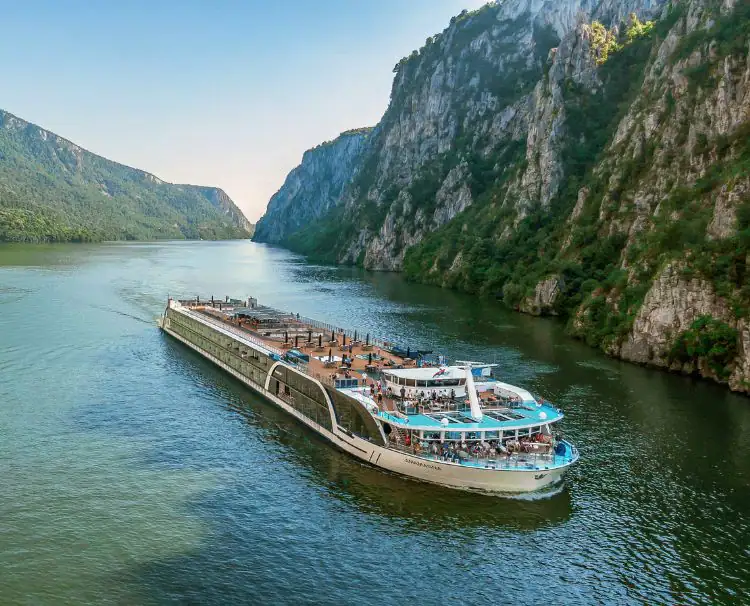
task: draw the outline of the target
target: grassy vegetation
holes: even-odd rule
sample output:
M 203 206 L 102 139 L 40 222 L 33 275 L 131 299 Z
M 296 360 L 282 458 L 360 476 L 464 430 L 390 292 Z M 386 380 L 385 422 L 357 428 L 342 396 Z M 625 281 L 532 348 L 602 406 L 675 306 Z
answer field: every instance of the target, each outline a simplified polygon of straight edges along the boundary
M 731 364 L 737 354 L 737 331 L 724 322 L 720 321 L 709 316 L 701 316 L 694 321 L 689 329 L 678 335 L 669 353 L 670 361 L 682 364 L 690 363 L 697 366 L 703 360 L 720 380 L 727 380 L 731 372 Z
M 626 46 L 641 38 L 648 36 L 656 25 L 653 21 L 641 22 L 635 13 L 631 13 L 627 24 L 617 28 L 607 29 L 601 22 L 593 21 L 590 26 L 591 36 L 590 41 L 590 47 L 598 65 L 602 65 L 608 60 L 609 56 L 620 51 Z

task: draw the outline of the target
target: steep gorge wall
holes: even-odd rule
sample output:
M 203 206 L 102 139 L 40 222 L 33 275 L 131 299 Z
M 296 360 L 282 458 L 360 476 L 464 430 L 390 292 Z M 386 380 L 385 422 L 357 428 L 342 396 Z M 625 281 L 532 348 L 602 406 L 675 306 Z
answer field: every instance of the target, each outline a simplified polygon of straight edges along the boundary
M 321 220 L 301 228 L 286 240 L 290 246 L 317 258 L 378 269 L 403 270 L 412 279 L 501 298 L 510 306 L 532 314 L 553 313 L 568 319 L 570 332 L 609 353 L 633 361 L 707 376 L 747 392 L 750 366 L 750 333 L 745 322 L 750 309 L 750 284 L 745 284 L 745 268 L 750 250 L 750 131 L 749 4 L 735 0 L 608 0 L 600 3 L 581 0 L 509 0 L 456 18 L 446 30 L 396 66 L 390 107 L 372 134 L 355 175 Z
M 367 147 L 371 129 L 363 128 L 343 133 L 333 141 L 327 142 L 305 152 L 300 165 L 290 172 L 281 188 L 270 200 L 265 214 L 258 222 L 254 237 L 256 241 L 277 244 L 284 243 L 287 237 L 320 218 L 338 203 L 345 186 L 349 184 L 358 172 L 360 158 Z

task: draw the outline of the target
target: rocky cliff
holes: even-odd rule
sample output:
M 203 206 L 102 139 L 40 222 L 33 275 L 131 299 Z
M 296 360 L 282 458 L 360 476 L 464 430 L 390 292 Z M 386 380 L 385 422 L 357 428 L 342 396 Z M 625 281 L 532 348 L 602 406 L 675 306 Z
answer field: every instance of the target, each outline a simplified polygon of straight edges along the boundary
M 529 313 L 552 313 L 567 319 L 571 333 L 617 357 L 713 378 L 745 392 L 750 384 L 750 283 L 745 272 L 750 253 L 750 75 L 750 4 L 736 0 L 555 0 L 507 0 L 455 18 L 447 29 L 396 65 L 390 105 L 361 157 L 359 170 L 324 217 L 286 238 L 289 245 L 318 258 L 379 269 L 402 270 L 412 279 L 501 298 L 507 305 Z
M 301 164 L 288 175 L 282 187 L 270 200 L 266 212 L 257 224 L 254 237 L 256 241 L 276 244 L 285 242 L 287 237 L 320 218 L 337 204 L 341 197 L 344 187 L 349 185 L 360 169 L 360 158 L 367 147 L 372 128 L 362 128 L 345 132 L 334 140 L 322 144 L 305 152 Z
M 149 173 L 107 160 L 47 130 L 0 110 L 0 241 L 38 241 L 203 238 L 245 238 L 252 234 L 252 226 L 225 192 L 219 188 L 169 184 Z

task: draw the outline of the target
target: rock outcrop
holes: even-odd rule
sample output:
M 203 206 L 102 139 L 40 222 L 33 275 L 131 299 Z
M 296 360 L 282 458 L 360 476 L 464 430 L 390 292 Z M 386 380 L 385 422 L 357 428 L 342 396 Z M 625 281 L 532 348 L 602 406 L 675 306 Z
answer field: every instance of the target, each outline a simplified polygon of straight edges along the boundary
M 523 299 L 519 306 L 519 311 L 532 315 L 557 315 L 555 308 L 555 304 L 564 286 L 561 282 L 561 276 L 550 276 L 537 284 L 534 290 L 534 294 Z
M 669 264 L 653 283 L 644 300 L 635 318 L 631 332 L 619 347 L 619 351 L 610 352 L 626 360 L 663 367 L 669 367 L 675 363 L 669 359 L 669 353 L 674 341 L 674 337 L 688 330 L 695 321 L 703 315 L 723 320 L 731 320 L 731 313 L 725 300 L 717 296 L 710 282 L 698 277 L 685 277 L 679 264 Z
M 338 203 L 344 187 L 350 183 L 360 169 L 360 159 L 367 146 L 372 128 L 363 128 L 343 133 L 333 141 L 327 142 L 305 152 L 300 165 L 290 172 L 281 188 L 270 200 L 266 212 L 256 225 L 254 240 L 276 244 L 283 243 L 287 237 L 318 219 Z
M 750 176 L 750 4 L 736 0 L 506 0 L 454 18 L 448 28 L 396 65 L 390 104 L 345 184 L 325 215 L 287 239 L 296 250 L 331 261 L 356 264 L 375 270 L 403 270 L 410 279 L 502 298 L 511 307 L 532 314 L 559 314 L 568 320 L 570 332 L 610 354 L 641 363 L 703 375 L 747 392 L 750 358 Z

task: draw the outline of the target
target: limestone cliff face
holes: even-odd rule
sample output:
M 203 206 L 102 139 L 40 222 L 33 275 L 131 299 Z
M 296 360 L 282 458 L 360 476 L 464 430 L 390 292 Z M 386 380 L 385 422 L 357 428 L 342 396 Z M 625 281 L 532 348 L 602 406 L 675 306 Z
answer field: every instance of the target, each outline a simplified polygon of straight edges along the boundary
M 366 149 L 371 129 L 360 129 L 343 133 L 336 139 L 318 146 L 305 152 L 301 164 L 288 175 L 282 187 L 270 200 L 266 212 L 256 226 L 254 241 L 281 244 L 291 234 L 319 218 L 338 203 L 344 187 L 350 183 L 359 170 L 362 153 Z
M 509 183 L 498 204 L 511 203 L 520 219 L 533 204 L 548 205 L 559 189 L 563 176 L 561 153 L 565 136 L 562 86 L 568 81 L 595 87 L 597 79 L 583 25 L 595 17 L 614 23 L 633 10 L 652 16 L 663 3 L 658 1 L 596 2 L 585 0 L 517 0 L 502 2 L 456 19 L 447 30 L 397 68 L 390 105 L 378 129 L 378 137 L 373 143 L 376 155 L 374 176 L 346 192 L 342 203 L 355 208 L 364 204 L 382 207 L 387 214 L 381 225 L 363 227 L 338 258 L 342 262 L 353 262 L 362 257 L 365 268 L 401 270 L 406 250 L 430 232 L 439 229 L 472 204 L 485 188 L 484 179 L 508 179 Z M 413 204 L 404 205 L 403 193 L 422 186 L 426 182 L 436 189 L 429 211 Z M 400 194 L 392 203 L 389 194 L 395 186 Z
M 336 206 L 345 207 L 357 226 L 335 242 L 328 259 L 344 263 L 361 263 L 368 269 L 401 270 L 406 250 L 471 206 L 492 180 L 510 179 L 506 194 L 522 217 L 527 207 L 540 202 L 547 205 L 557 192 L 564 177 L 560 155 L 565 134 L 561 87 L 566 79 L 592 86 L 597 81 L 583 24 L 597 17 L 613 24 L 633 10 L 645 16 L 657 14 L 665 0 L 507 0 L 455 18 L 444 32 L 428 39 L 426 45 L 396 65 L 390 104 L 359 160 L 361 169 L 344 162 L 349 181 L 340 186 L 342 180 L 312 173 L 303 163 L 289 175 L 287 183 L 269 203 L 269 211 L 258 227 L 256 239 L 279 242 L 289 233 L 305 228 L 307 221 Z M 281 230 L 280 212 L 296 217 Z M 298 242 L 298 248 L 304 252 L 314 252 Z M 305 187 L 314 178 L 316 186 Z
M 351 178 L 320 220 L 297 231 L 290 243 L 300 251 L 329 260 L 379 270 L 404 270 L 410 279 L 497 297 L 515 309 L 531 314 L 558 314 L 567 320 L 570 332 L 610 354 L 641 363 L 699 375 L 728 383 L 733 389 L 750 391 L 750 62 L 750 4 L 736 0 L 506 0 L 454 18 L 447 29 L 397 65 L 389 108 L 371 135 Z
M 673 26 L 652 51 L 638 96 L 620 121 L 603 160 L 596 168 L 609 186 L 594 209 L 600 237 L 620 238 L 624 244 L 617 263 L 627 279 L 619 286 L 594 294 L 579 307 L 572 327 L 581 337 L 592 329 L 591 312 L 604 299 L 604 310 L 628 317 L 619 334 L 607 335 L 601 344 L 608 353 L 635 362 L 691 373 L 727 383 L 734 390 L 750 392 L 750 335 L 746 318 L 750 292 L 745 286 L 747 216 L 750 186 L 748 138 L 750 114 L 750 33 L 735 23 L 747 18 L 747 4 L 724 0 L 717 9 L 714 3 L 701 1 L 687 2 Z M 709 350 L 714 336 L 704 328 L 696 328 L 707 319 L 737 334 L 730 344 L 714 345 L 714 349 L 726 349 L 720 372 L 709 364 Z M 674 346 L 687 335 L 705 340 L 706 347 L 694 346 L 691 359 L 673 359 Z M 646 293 L 643 299 L 628 296 L 637 288 Z

